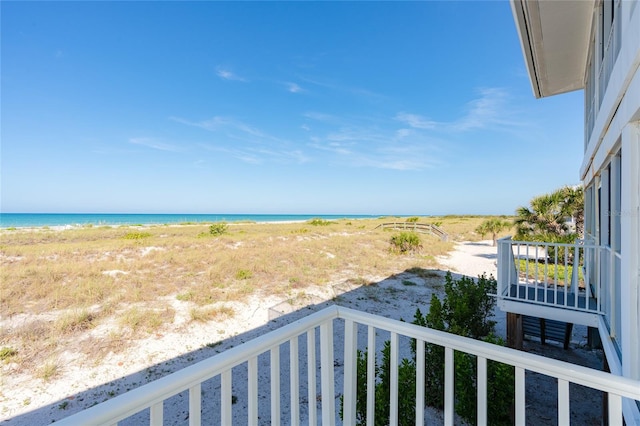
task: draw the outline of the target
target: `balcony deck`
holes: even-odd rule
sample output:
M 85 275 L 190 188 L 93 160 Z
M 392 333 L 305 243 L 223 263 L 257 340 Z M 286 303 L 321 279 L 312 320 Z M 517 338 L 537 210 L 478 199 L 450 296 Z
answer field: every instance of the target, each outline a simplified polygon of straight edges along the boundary
M 593 266 L 608 258 L 602 255 L 603 248 L 595 245 L 582 242 L 571 244 L 514 241 L 508 237 L 498 241 L 498 287 L 497 291 L 498 307 L 505 312 L 520 314 L 594 327 L 598 327 L 598 320 L 603 313 L 601 275 Z

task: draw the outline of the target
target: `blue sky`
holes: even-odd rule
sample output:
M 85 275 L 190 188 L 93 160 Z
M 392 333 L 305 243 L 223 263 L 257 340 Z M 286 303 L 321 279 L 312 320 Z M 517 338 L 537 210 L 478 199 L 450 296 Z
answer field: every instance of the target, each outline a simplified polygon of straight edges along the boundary
M 1 211 L 6 212 L 255 213 L 360 214 L 509 214 L 535 196 L 579 181 L 583 134 L 582 91 L 536 101 L 532 94 L 509 5 L 506 1 L 434 2 L 3 2 L 1 6 Z

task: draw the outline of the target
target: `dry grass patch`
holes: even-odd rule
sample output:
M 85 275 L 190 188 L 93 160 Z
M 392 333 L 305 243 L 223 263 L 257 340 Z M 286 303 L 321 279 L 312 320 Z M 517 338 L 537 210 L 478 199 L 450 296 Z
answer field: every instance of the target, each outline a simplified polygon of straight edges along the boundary
M 81 310 L 73 310 L 61 315 L 55 322 L 53 327 L 56 332 L 62 334 L 67 334 L 77 332 L 85 331 L 93 327 L 99 315 L 90 312 L 85 309 Z
M 299 291 L 351 279 L 364 284 L 371 283 L 369 277 L 388 277 L 412 267 L 429 268 L 437 265 L 435 257 L 452 249 L 453 242 L 443 242 L 434 236 L 420 234 L 422 245 L 420 251 L 398 255 L 389 253 L 389 233 L 375 227 L 382 223 L 406 218 L 382 218 L 361 220 L 335 220 L 325 226 L 315 226 L 309 223 L 230 223 L 223 235 L 205 238 L 198 235 L 210 233 L 210 224 L 177 226 L 113 227 L 86 227 L 61 231 L 45 230 L 25 230 L 1 231 L 0 264 L 0 318 L 8 318 L 21 314 L 44 315 L 49 321 L 33 321 L 10 331 L 0 330 L 0 344 L 18 350 L 12 360 L 29 366 L 42 364 L 69 345 L 93 345 L 88 333 L 97 325 L 113 320 L 118 334 L 108 338 L 99 353 L 124 350 L 137 337 L 164 327 L 171 328 L 176 314 L 165 306 L 167 297 L 194 304 L 193 321 L 200 321 L 220 315 L 209 306 L 245 300 L 248 296 L 266 294 L 287 300 L 294 290 Z M 419 217 L 420 222 L 437 223 L 455 239 L 474 240 L 476 227 L 484 217 Z
M 134 306 L 126 310 L 119 318 L 119 326 L 130 329 L 134 334 L 140 331 L 151 333 L 156 331 L 167 324 L 173 322 L 175 311 L 171 308 L 166 308 L 162 310 L 150 309 L 142 308 Z
M 197 308 L 192 308 L 190 311 L 190 316 L 192 321 L 202 322 L 206 322 L 223 319 L 230 318 L 235 316 L 235 311 L 233 308 L 223 305 L 221 306 L 213 306 Z
M 53 359 L 47 361 L 38 368 L 35 376 L 47 382 L 56 377 L 61 373 L 61 368 L 59 363 L 57 359 Z

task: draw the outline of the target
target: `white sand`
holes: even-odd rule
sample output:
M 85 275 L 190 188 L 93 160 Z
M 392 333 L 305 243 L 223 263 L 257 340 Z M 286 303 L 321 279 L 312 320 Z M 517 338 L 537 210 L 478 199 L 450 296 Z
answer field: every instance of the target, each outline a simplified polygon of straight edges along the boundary
M 59 377 L 48 382 L 33 378 L 28 372 L 19 371 L 15 365 L 5 364 L 1 366 L 0 420 L 7 425 L 47 424 L 192 364 L 334 303 L 391 318 L 411 321 L 417 307 L 426 314 L 431 293 L 441 293 L 442 277 L 446 270 L 475 277 L 483 273 L 496 276 L 496 248 L 488 241 L 474 243 L 460 243 L 448 257 L 438 259 L 443 266 L 437 276 L 424 278 L 405 273 L 390 277 L 367 277 L 378 284 L 365 287 L 353 288 L 346 282 L 337 282 L 322 289 L 306 289 L 305 298 L 292 305 L 280 299 L 263 295 L 250 297 L 245 303 L 235 306 L 237 314 L 234 318 L 217 323 L 190 323 L 180 316 L 181 309 L 175 298 L 165 300 L 178 311 L 175 330 L 157 334 L 135 342 L 133 347 L 123 353 L 107 355 L 98 366 L 76 353 L 70 353 Z M 527 394 L 528 401 L 539 396 L 546 398 L 539 406 L 528 404 L 532 414 L 536 415 L 536 424 L 555 424 L 548 411 L 555 412 L 553 394 L 546 391 L 544 378 L 527 377 L 533 385 Z M 598 352 L 580 348 L 567 351 L 552 345 L 542 346 L 533 343 L 528 345 L 528 350 L 556 357 L 563 356 L 574 362 L 599 367 Z M 589 424 L 599 412 L 599 396 L 578 394 L 579 399 L 576 403 L 577 424 Z M 187 396 L 181 395 L 173 398 L 165 404 L 165 422 L 172 424 L 186 423 Z M 219 381 L 213 380 L 203 386 L 205 416 L 212 425 L 220 422 L 215 413 L 218 399 Z M 261 411 L 267 424 L 269 403 L 268 372 L 268 358 L 262 356 L 259 360 L 260 383 L 267 388 L 260 390 Z M 236 407 L 246 406 L 246 384 L 242 379 L 243 371 L 234 371 L 234 394 L 238 399 Z M 504 336 L 504 313 L 496 315 L 498 335 Z M 584 330 L 577 327 L 574 336 L 575 344 L 581 345 L 584 339 Z M 302 390 L 301 417 L 307 418 L 306 391 Z M 337 353 L 341 353 L 342 341 L 337 337 L 334 342 Z M 108 333 L 108 326 L 103 326 L 92 333 Z M 336 393 L 341 394 L 342 384 L 339 380 L 335 385 Z M 282 402 L 283 412 L 287 410 L 289 402 L 285 398 Z M 144 415 L 134 418 L 129 424 L 135 424 L 142 420 Z M 246 424 L 246 419 L 238 418 L 237 424 Z M 380 348 L 386 337 L 382 336 L 378 340 Z M 336 362 L 337 374 L 341 367 L 339 358 Z M 281 317 L 269 320 L 279 313 L 284 313 Z M 283 353 L 283 361 L 286 365 L 287 353 Z M 341 331 L 338 326 L 334 332 L 338 336 Z M 288 385 L 283 381 L 282 390 L 286 390 Z M 367 339 L 361 331 L 359 339 Z M 406 347 L 402 356 L 409 356 Z M 301 340 L 301 352 L 305 345 Z M 300 307 L 310 303 L 310 307 Z

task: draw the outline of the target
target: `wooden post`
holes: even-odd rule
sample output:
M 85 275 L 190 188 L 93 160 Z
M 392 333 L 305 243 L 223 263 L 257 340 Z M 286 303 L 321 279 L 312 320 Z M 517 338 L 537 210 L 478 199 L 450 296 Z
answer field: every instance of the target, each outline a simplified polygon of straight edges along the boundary
M 507 346 L 515 349 L 522 350 L 523 348 L 523 331 L 522 316 L 523 315 L 509 312 L 507 314 Z

